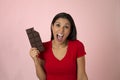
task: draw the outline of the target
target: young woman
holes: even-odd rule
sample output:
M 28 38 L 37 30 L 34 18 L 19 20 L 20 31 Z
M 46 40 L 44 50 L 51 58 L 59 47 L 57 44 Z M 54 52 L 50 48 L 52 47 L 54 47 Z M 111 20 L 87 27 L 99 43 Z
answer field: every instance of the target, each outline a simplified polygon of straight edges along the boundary
M 51 25 L 51 40 L 47 42 L 43 43 L 44 47 L 45 47 L 45 51 L 44 52 L 40 52 L 35 48 L 31 48 L 30 51 L 30 56 L 32 57 L 35 64 L 36 72 L 37 75 L 40 80 L 88 80 L 85 69 L 85 54 L 86 54 L 84 49 L 84 45 L 78 40 L 76 38 L 77 35 L 76 28 L 74 21 L 70 14 L 66 13 L 59 13 L 54 17 L 52 22 Z

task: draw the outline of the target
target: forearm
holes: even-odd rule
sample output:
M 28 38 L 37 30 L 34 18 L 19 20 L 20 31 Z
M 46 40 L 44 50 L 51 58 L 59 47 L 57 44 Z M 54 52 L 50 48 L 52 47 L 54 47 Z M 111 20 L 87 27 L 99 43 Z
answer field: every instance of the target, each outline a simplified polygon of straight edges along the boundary
M 37 58 L 35 59 L 34 60 L 36 71 L 36 73 L 39 79 L 42 80 L 46 80 L 46 77 L 42 64 L 41 60 L 40 62 Z
M 88 80 L 87 74 L 85 73 L 83 74 L 78 75 L 80 74 L 77 75 L 77 80 Z
M 77 59 L 77 80 L 88 80 L 88 79 L 85 69 L 85 57 L 84 56 L 82 57 Z

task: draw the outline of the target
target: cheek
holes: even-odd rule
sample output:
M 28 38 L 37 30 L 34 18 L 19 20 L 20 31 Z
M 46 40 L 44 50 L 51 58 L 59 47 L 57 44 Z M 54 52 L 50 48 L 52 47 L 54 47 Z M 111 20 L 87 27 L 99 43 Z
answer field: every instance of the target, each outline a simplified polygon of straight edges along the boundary
M 66 32 L 66 36 L 69 36 L 70 32 L 70 30 L 67 30 Z
M 52 31 L 55 33 L 57 30 L 57 28 L 53 27 L 52 26 Z

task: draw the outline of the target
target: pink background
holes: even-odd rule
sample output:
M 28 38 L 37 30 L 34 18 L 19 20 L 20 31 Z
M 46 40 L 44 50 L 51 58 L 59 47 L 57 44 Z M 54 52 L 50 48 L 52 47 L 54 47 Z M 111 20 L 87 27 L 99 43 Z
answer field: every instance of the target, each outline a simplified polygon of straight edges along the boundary
M 77 27 L 78 35 L 78 39 L 82 41 L 84 43 L 87 54 L 86 57 L 86 71 L 90 80 L 120 80 L 120 0 L 0 0 L 0 80 L 38 80 L 35 73 L 34 63 L 29 55 L 29 53 L 30 46 L 25 30 L 26 29 L 34 26 L 34 28 L 40 33 L 43 42 L 50 40 L 50 24 L 52 20 L 55 15 L 56 14 L 60 12 L 66 12 L 71 14 L 75 21 Z

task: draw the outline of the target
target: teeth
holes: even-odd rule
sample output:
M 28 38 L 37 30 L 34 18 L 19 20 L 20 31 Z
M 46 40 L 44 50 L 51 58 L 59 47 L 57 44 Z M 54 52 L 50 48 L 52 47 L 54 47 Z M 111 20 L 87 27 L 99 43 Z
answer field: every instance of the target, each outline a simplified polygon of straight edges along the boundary
M 63 35 L 64 34 L 59 34 L 57 35 L 62 37 Z

